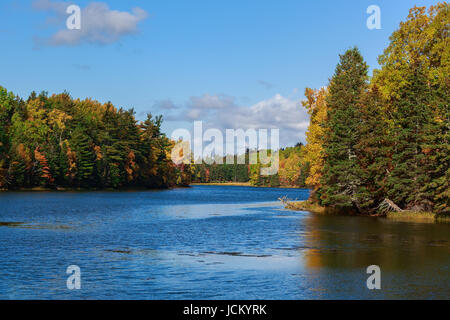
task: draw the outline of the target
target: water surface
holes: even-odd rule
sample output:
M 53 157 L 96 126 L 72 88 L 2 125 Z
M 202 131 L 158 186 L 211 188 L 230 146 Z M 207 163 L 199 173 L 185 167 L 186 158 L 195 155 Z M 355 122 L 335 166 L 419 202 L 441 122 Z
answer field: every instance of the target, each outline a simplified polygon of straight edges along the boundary
M 32 192 L 0 193 L 0 298 L 5 299 L 366 299 L 445 299 L 449 298 L 450 234 L 449 224 L 427 224 L 389 221 L 382 218 L 323 216 L 285 210 L 276 199 L 282 196 L 300 200 L 308 198 L 309 190 L 260 188 L 229 186 L 195 186 L 191 188 L 157 191 L 111 192 Z M 374 264 L 380 266 L 382 274 L 382 290 L 368 290 L 366 286 L 366 267 Z M 81 269 L 82 289 L 69 291 L 66 286 L 66 267 L 77 264 Z

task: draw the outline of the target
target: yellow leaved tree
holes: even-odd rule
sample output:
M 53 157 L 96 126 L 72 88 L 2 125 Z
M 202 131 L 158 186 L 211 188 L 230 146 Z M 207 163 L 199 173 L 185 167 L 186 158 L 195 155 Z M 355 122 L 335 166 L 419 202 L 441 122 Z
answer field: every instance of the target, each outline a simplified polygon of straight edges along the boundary
M 306 100 L 302 101 L 302 105 L 306 108 L 310 116 L 310 123 L 306 135 L 307 146 L 304 149 L 304 161 L 310 164 L 310 173 L 306 180 L 306 184 L 315 188 L 316 190 L 320 185 L 320 181 L 322 176 L 323 164 L 323 146 L 325 133 L 325 129 L 323 125 L 326 121 L 327 117 L 327 112 L 326 97 L 328 92 L 326 88 L 322 88 L 317 90 L 306 88 L 305 91 Z

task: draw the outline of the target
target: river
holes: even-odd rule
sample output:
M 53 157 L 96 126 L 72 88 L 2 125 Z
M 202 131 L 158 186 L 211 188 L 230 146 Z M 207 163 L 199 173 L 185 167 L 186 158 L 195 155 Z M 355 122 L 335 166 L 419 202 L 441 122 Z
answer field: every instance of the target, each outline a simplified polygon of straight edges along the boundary
M 381 218 L 315 215 L 310 213 L 285 210 L 277 200 L 281 196 L 302 200 L 308 197 L 309 191 L 301 189 L 261 188 L 230 186 L 194 186 L 190 188 L 154 191 L 94 192 L 0 192 L 0 299 L 7 299 L 449 299 L 450 277 L 450 224 L 397 222 Z M 366 285 L 368 265 L 379 265 L 381 272 L 381 290 L 369 290 Z M 81 271 L 81 289 L 69 290 L 66 285 L 68 265 L 78 265 Z

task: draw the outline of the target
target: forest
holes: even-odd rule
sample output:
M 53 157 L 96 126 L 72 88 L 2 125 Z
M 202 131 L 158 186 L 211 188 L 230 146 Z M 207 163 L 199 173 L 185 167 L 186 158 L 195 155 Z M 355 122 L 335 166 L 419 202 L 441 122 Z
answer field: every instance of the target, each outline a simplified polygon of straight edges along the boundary
M 192 182 L 202 183 L 241 182 L 248 182 L 251 186 L 266 187 L 300 187 L 307 188 L 306 179 L 309 172 L 309 163 L 302 160 L 306 151 L 302 143 L 298 143 L 296 146 L 283 148 L 279 149 L 278 171 L 275 175 L 261 175 L 261 167 L 266 166 L 261 163 L 259 155 L 261 151 L 247 150 L 245 155 L 234 156 L 234 164 L 226 164 L 226 157 L 224 157 L 220 164 L 215 163 L 211 164 L 214 161 L 207 161 L 201 164 L 191 164 Z M 249 158 L 253 156 L 256 160 L 256 164 L 250 164 Z M 245 164 L 239 164 L 238 157 L 243 157 L 242 162 Z M 273 150 L 266 150 L 268 157 Z
M 380 68 L 373 71 L 373 76 L 369 78 L 367 65 L 357 47 L 350 49 L 343 54 L 327 87 L 315 90 L 308 88 L 304 91 L 307 99 L 303 104 L 311 116 L 307 137 L 305 159 L 310 165 L 310 173 L 306 182 L 313 190 L 310 200 L 324 207 L 342 208 L 360 213 L 378 212 L 386 202 L 393 207 L 416 212 L 423 211 L 441 213 L 448 213 L 450 209 L 449 198 L 450 193 L 449 96 L 450 45 L 448 35 L 450 22 L 448 3 L 441 3 L 427 9 L 423 7 L 412 7 L 407 18 L 390 37 L 390 43 L 378 60 Z
M 39 94 L 31 93 L 27 100 L 23 100 L 0 86 L 0 188 L 9 190 L 38 187 L 54 189 L 61 188 L 86 188 L 93 189 L 134 187 L 159 188 L 188 185 L 190 181 L 190 166 L 174 165 L 170 158 L 170 152 L 174 143 L 161 132 L 162 116 L 154 117 L 148 113 L 146 120 L 138 123 L 133 110 L 116 109 L 110 102 L 103 104 L 90 99 L 75 100 L 67 93 L 49 96 L 45 91 Z

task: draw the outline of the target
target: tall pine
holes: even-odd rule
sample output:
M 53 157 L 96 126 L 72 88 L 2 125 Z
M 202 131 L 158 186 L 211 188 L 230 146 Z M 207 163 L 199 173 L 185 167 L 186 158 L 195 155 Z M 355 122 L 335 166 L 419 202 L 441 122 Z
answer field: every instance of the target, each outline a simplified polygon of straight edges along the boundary
M 327 129 L 324 147 L 324 164 L 322 184 L 318 191 L 322 205 L 362 210 L 361 204 L 364 202 L 365 192 L 361 192 L 364 181 L 364 173 L 359 166 L 356 151 L 356 146 L 359 141 L 359 127 L 361 112 L 361 106 L 363 95 L 368 85 L 368 67 L 358 49 L 355 47 L 340 55 L 340 59 L 329 85 L 329 94 L 326 99 L 327 104 L 328 120 L 326 124 Z
M 400 99 L 394 103 L 393 113 L 394 127 L 391 133 L 395 142 L 392 148 L 392 168 L 388 176 L 388 195 L 391 200 L 402 207 L 416 211 L 423 210 L 431 210 L 433 197 L 425 188 L 432 180 L 428 170 L 435 166 L 434 160 L 427 156 L 431 151 L 430 144 L 433 144 L 433 136 L 436 132 L 430 103 L 431 93 L 425 76 L 420 67 L 416 67 L 411 75 L 406 79 L 408 84 L 399 90 Z

